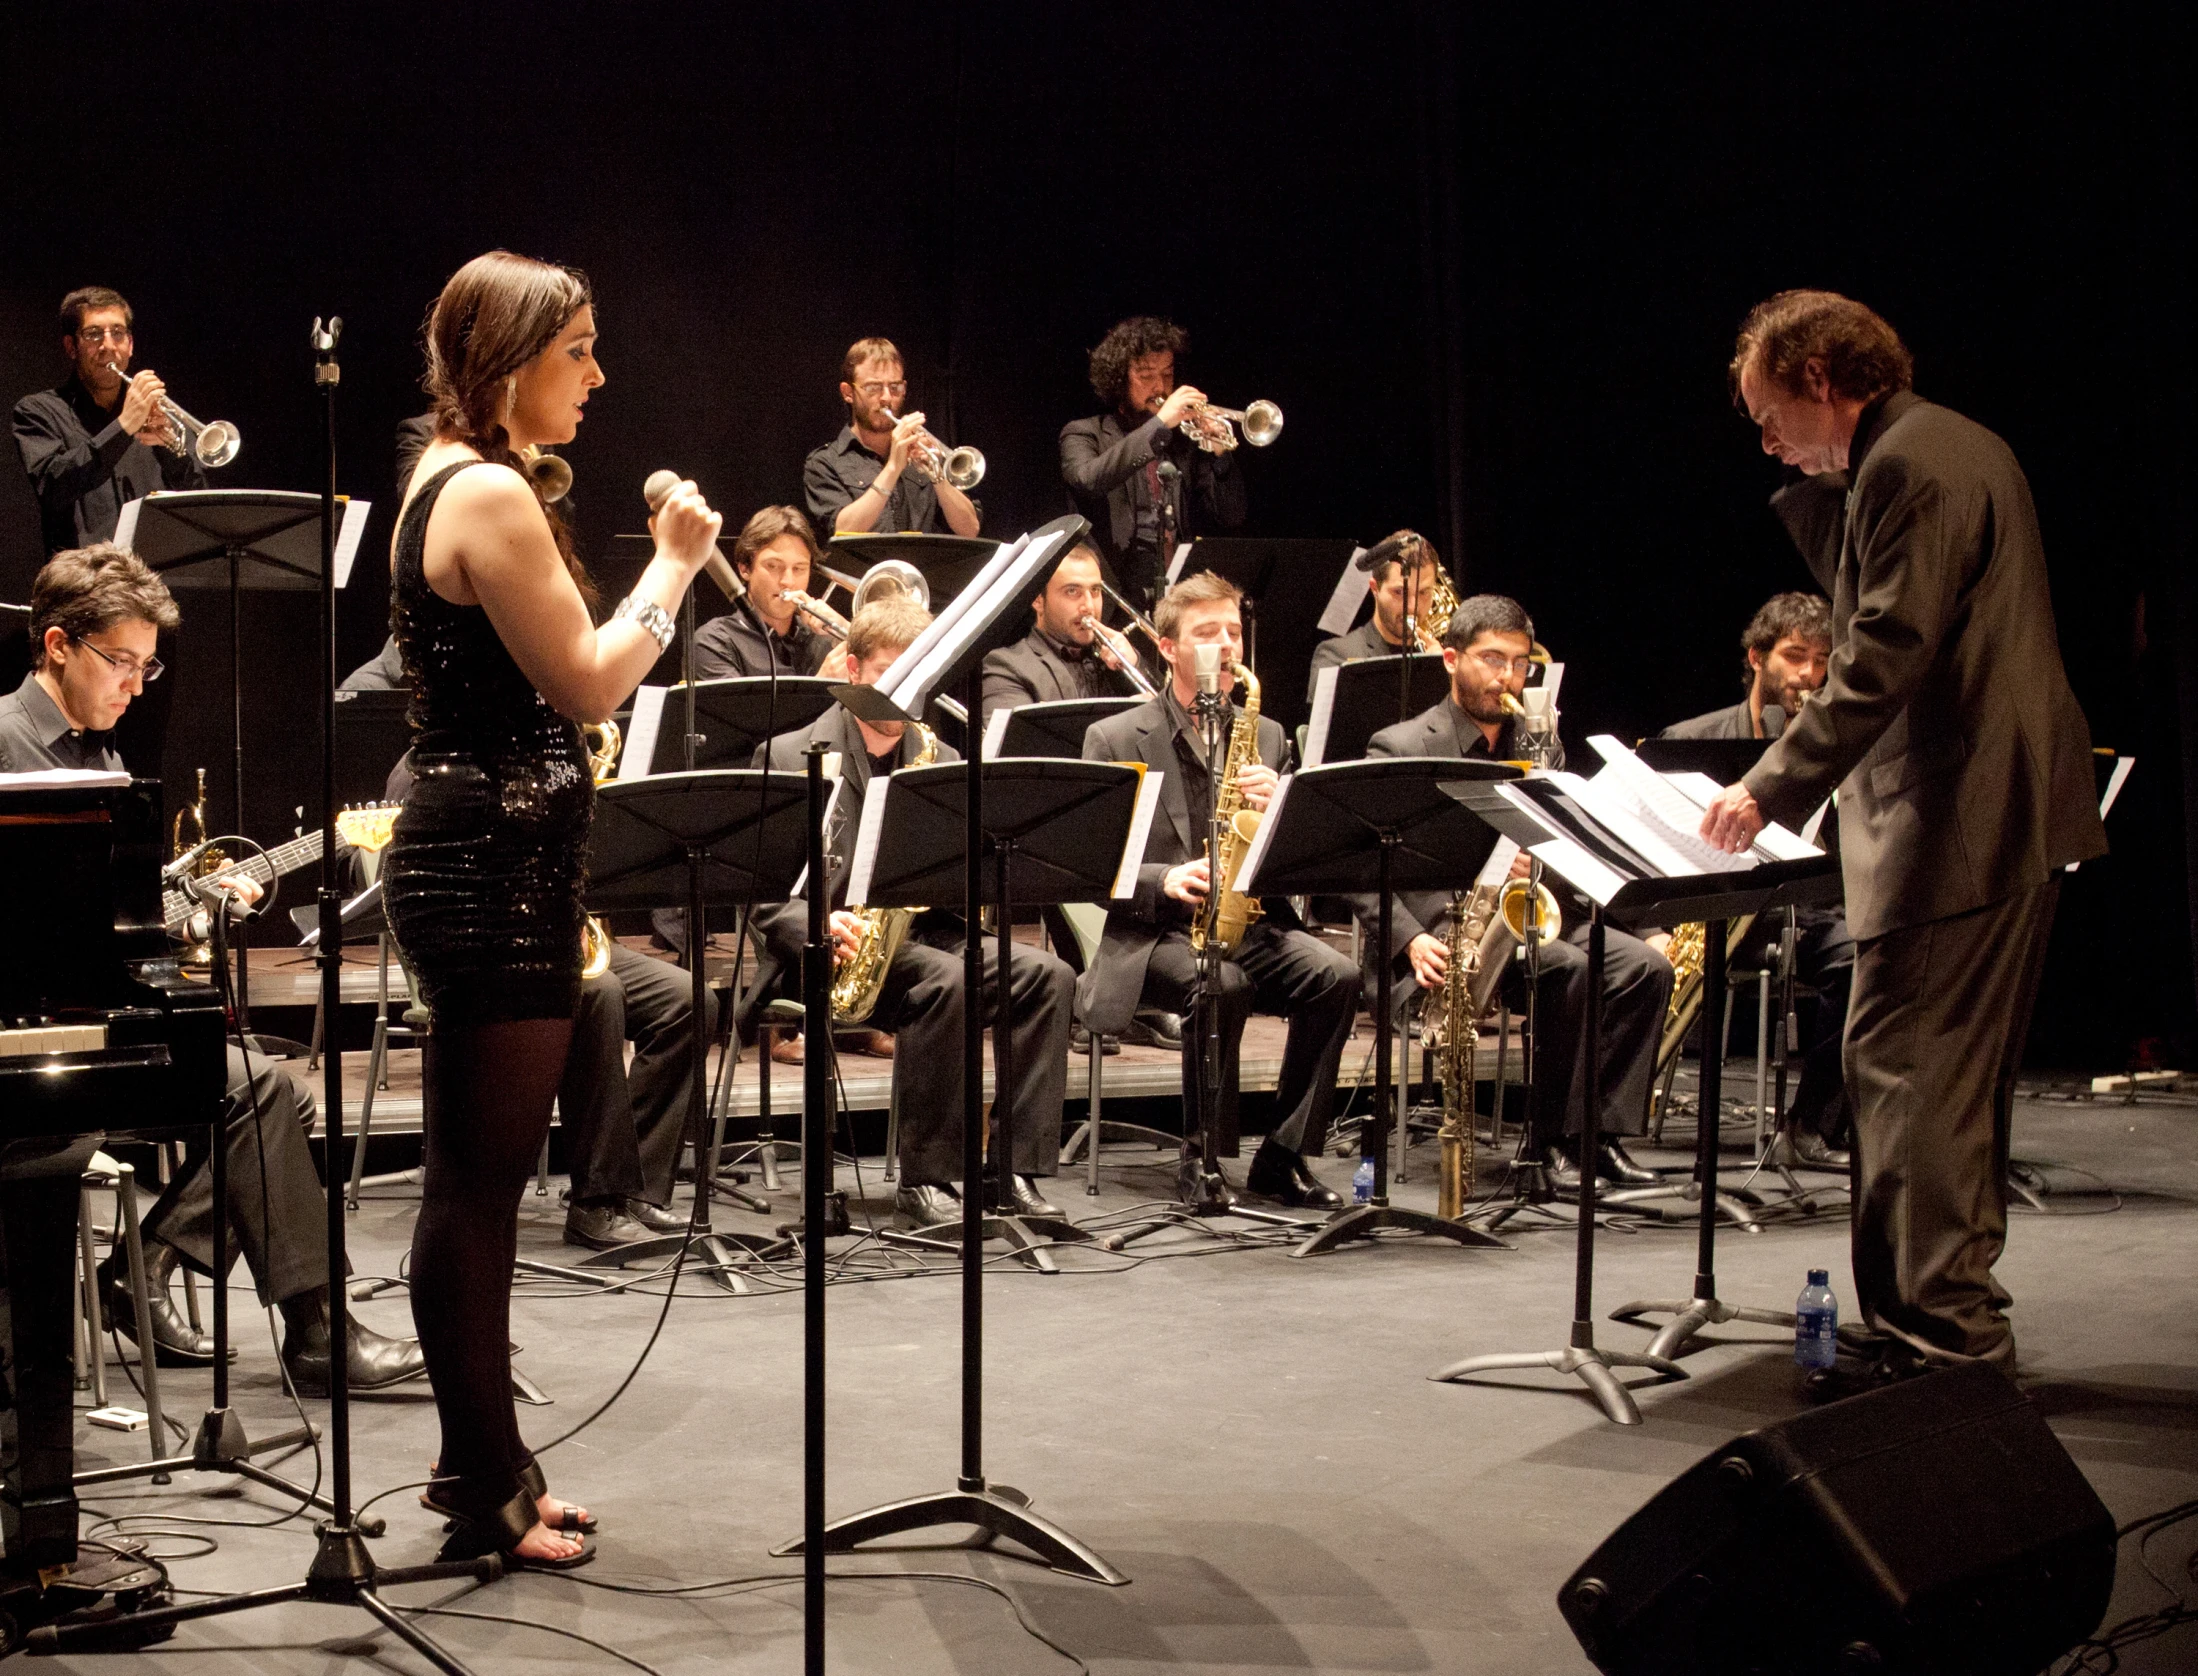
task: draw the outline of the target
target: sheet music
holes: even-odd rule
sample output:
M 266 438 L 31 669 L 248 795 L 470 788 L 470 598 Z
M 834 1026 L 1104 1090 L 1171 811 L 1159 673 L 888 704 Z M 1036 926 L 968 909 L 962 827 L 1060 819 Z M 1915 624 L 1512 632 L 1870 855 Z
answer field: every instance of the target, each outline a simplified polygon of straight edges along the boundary
M 1164 776 L 1160 771 L 1141 772 L 1138 794 L 1117 874 L 1110 893 L 1112 898 L 1123 899 L 1133 896 L 1136 890 L 1139 870 L 1143 862 Z
M 913 716 L 928 702 L 942 673 L 974 636 L 1009 611 L 1028 604 L 1035 576 L 1058 552 L 1068 533 L 1057 529 L 1035 539 L 1027 534 L 1002 547 L 967 588 L 940 614 L 878 684 L 881 692 Z
M 131 777 L 127 772 L 84 769 L 48 768 L 44 769 L 0 773 L 0 791 L 64 788 L 120 787 L 129 785 Z
M 1561 839 L 1567 836 L 1561 828 L 1551 821 L 1535 802 L 1509 783 L 1497 782 L 1495 788 L 1499 796 L 1538 825 L 1550 839 Z
M 347 497 L 337 497 L 343 511 L 334 542 L 335 577 L 333 586 L 339 590 L 346 586 L 354 558 L 364 534 L 372 503 Z
M 623 747 L 616 777 L 618 782 L 644 779 L 651 771 L 664 707 L 670 688 L 644 684 L 636 690 L 627 735 Z
M 838 777 L 838 753 L 827 753 L 822 767 L 824 776 L 831 786 L 822 815 L 821 830 L 825 833 L 828 868 L 835 813 L 843 784 Z M 791 898 L 805 898 L 808 879 L 806 864 L 788 892 Z M 865 826 L 867 830 L 871 810 L 883 805 L 883 782 L 879 786 L 881 795 L 865 804 Z M 852 903 L 856 899 L 851 896 L 847 899 Z
M 1541 688 L 1549 694 L 1549 702 L 1552 708 L 1556 708 L 1559 703 L 1561 688 L 1566 666 L 1561 661 L 1554 661 L 1545 667 L 1545 673 Z
M 1565 791 L 1593 819 L 1621 843 L 1638 854 L 1666 878 L 1753 868 L 1758 860 L 1752 853 L 1733 854 L 1719 850 L 1699 837 L 1668 831 L 1661 821 L 1647 814 L 1620 784 L 1587 779 L 1567 771 L 1555 771 L 1547 778 Z
M 1351 629 L 1361 603 L 1367 594 L 1366 573 L 1357 570 L 1357 562 L 1368 550 L 1362 546 L 1355 546 L 1350 558 L 1346 561 L 1316 626 L 1327 636 L 1341 636 Z
M 1238 870 L 1236 888 L 1248 895 L 1256 895 L 1255 883 L 1273 834 L 1281 824 L 1279 818 L 1294 780 L 1294 773 L 1282 776 L 1261 818 L 1259 828 Z
M 1305 767 L 1319 766 L 1323 762 L 1341 666 L 1331 664 L 1316 672 L 1312 708 L 1308 726 L 1305 753 Z
M 1012 706 L 1003 706 L 995 709 L 985 727 L 982 746 L 982 755 L 985 760 L 998 759 L 1009 723 Z
M 1628 881 L 1573 839 L 1560 837 L 1530 847 L 1529 852 L 1562 878 L 1601 905 L 1606 905 Z
M 1192 549 L 1192 542 L 1180 542 L 1175 549 L 1170 563 L 1166 571 L 1166 582 L 1172 587 L 1179 579 Z
M 1520 847 L 1515 840 L 1499 834 L 1495 846 L 1474 881 L 1474 888 L 1493 888 L 1506 880 Z
M 1627 814 L 1637 816 L 1651 833 L 1690 864 L 1684 871 L 1699 872 L 1740 870 L 1757 864 L 1761 859 L 1796 860 L 1817 854 L 1816 848 L 1782 828 L 1767 827 L 1749 852 L 1723 852 L 1700 835 L 1700 824 L 1708 803 L 1689 794 L 1706 785 L 1713 797 L 1720 789 L 1699 773 L 1686 780 L 1657 773 L 1612 735 L 1595 735 L 1589 741 L 1603 758 L 1605 766 L 1590 784 L 1609 795 Z M 1660 865 L 1662 859 L 1645 850 Z
M 346 925 L 379 902 L 383 888 L 382 881 L 377 879 L 341 905 L 339 925 Z M 318 924 L 312 930 L 304 934 L 298 946 L 302 948 L 317 948 L 320 934 Z
M 973 609 L 979 598 L 1029 544 L 1027 535 L 1001 545 L 966 587 L 935 614 L 933 620 L 878 683 L 881 692 L 912 714 L 920 713 L 922 703 L 910 704 L 903 701 L 902 692 L 915 692 L 920 684 L 919 669 L 935 656 L 939 648 L 954 637 L 956 624 Z M 928 699 L 928 687 L 922 697 Z
M 1823 853 L 1817 836 L 1829 806 L 1829 802 L 1818 805 L 1798 834 L 1779 823 L 1767 823 L 1755 846 L 1771 860 L 1799 860 L 1810 859 Z M 1696 825 L 1698 830 L 1700 812 L 1706 812 L 1709 803 L 1723 788 L 1712 778 L 1697 770 L 1661 775 L 1666 782 L 1677 787 L 1698 805 Z
M 2112 809 L 2134 765 L 2135 758 L 2126 756 L 2118 756 L 2101 799 L 2099 812 L 2102 822 Z M 2080 863 L 2072 862 L 2065 867 L 2064 872 L 2072 873 L 2078 870 Z

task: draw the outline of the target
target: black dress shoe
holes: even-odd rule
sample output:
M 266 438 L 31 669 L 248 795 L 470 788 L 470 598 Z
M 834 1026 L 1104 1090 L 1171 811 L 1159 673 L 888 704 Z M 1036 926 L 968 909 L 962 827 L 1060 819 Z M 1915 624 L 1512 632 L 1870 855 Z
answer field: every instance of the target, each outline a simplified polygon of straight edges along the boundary
M 1072 1054 L 1085 1055 L 1089 1053 L 1091 1038 L 1087 1029 L 1079 1022 L 1071 1022 L 1070 1047 Z M 1103 1056 L 1118 1056 L 1121 1051 L 1121 1037 L 1103 1033 L 1100 1039 Z
M 1552 1188 L 1562 1192 L 1577 1193 L 1581 1186 L 1581 1173 L 1577 1163 L 1564 1146 L 1550 1145 L 1542 1149 L 1545 1179 Z M 1610 1187 L 1610 1182 L 1598 1171 L 1598 1190 Z
M 1306 1166 L 1302 1156 L 1272 1141 L 1262 1142 L 1245 1176 L 1247 1191 L 1290 1208 L 1337 1209 L 1344 1203 L 1340 1195 L 1316 1181 Z
M 1931 1365 L 1904 1347 L 1887 1350 L 1884 1354 L 1855 1361 L 1840 1361 L 1831 1367 L 1812 1370 L 1803 1381 L 1804 1396 L 1812 1403 L 1825 1404 L 1867 1394 L 1933 1371 Z
M 641 1198 L 629 1198 L 624 1201 L 623 1208 L 628 1216 L 650 1232 L 659 1234 L 684 1232 L 690 1224 L 690 1217 L 671 1208 L 660 1206 Z
M 283 1364 L 298 1397 L 324 1398 L 330 1394 L 330 1329 L 325 1288 L 281 1301 L 286 1327 L 281 1353 Z M 354 1317 L 347 1317 L 347 1381 L 350 1392 L 361 1393 L 384 1390 L 422 1378 L 427 1370 L 424 1355 L 416 1341 L 384 1336 Z
M 1127 1042 L 1167 1049 L 1180 1049 L 1183 1038 L 1183 1020 L 1181 1015 L 1157 1009 L 1143 1008 L 1137 1010 L 1129 1027 L 1123 1032 L 1122 1039 Z
M 635 1243 L 651 1237 L 650 1230 L 625 1212 L 621 1200 L 606 1203 L 574 1204 L 568 1209 L 563 1234 L 564 1243 L 601 1251 Z
M 1018 1215 L 1065 1220 L 1065 1212 L 1044 1197 L 1033 1176 L 1017 1173 L 1011 1175 L 1014 1210 Z
M 939 1184 L 909 1184 L 904 1182 L 895 1194 L 895 1212 L 908 1226 L 918 1228 L 961 1222 L 963 1213 L 962 1200 L 952 1188 Z
M 1813 1131 L 1796 1129 L 1781 1134 L 1774 1148 L 1773 1159 L 1789 1166 L 1848 1173 L 1852 1164 L 1851 1152 L 1833 1148 L 1820 1136 Z
M 172 1303 L 169 1285 L 180 1255 L 164 1242 L 148 1240 L 143 1247 L 156 1366 L 176 1368 L 212 1366 L 213 1340 L 210 1334 L 196 1331 Z M 111 1256 L 96 1268 L 104 1322 L 134 1344 L 137 1337 L 137 1320 L 124 1266 Z M 234 1363 L 238 1353 L 235 1344 L 229 1345 L 227 1359 Z
M 1626 1151 L 1620 1139 L 1610 1138 L 1602 1141 L 1598 1154 L 1598 1176 L 1622 1186 L 1655 1186 L 1663 1179 L 1659 1173 L 1640 1166 Z
M 1225 1210 L 1234 1204 L 1234 1195 L 1218 1167 L 1209 1175 L 1205 1172 L 1201 1156 L 1193 1152 L 1182 1157 L 1177 1170 L 1177 1196 L 1184 1205 L 1197 1212 L 1211 1212 Z

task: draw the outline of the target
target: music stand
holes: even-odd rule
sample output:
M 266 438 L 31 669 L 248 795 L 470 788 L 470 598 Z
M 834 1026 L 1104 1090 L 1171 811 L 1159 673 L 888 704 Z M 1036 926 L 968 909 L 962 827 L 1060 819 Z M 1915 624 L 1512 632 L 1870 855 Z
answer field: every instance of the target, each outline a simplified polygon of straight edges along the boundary
M 850 531 L 833 533 L 827 545 L 825 568 L 851 590 L 874 565 L 888 558 L 910 563 L 925 576 L 934 610 L 961 592 L 1002 545 L 991 538 L 914 532 Z
M 1362 758 L 1373 734 L 1432 707 L 1449 694 L 1450 679 L 1440 654 L 1414 654 L 1356 660 L 1325 667 L 1316 673 L 1312 710 L 1308 725 L 1305 759 L 1308 766 Z
M 705 907 L 789 898 L 808 857 L 803 820 L 808 795 L 802 777 L 762 768 L 655 775 L 600 787 L 590 842 L 589 909 L 600 913 L 661 904 L 676 891 L 684 895 L 691 928 L 700 927 Z M 737 1268 L 759 1253 L 784 1251 L 788 1242 L 712 1230 L 709 1176 L 705 963 L 691 936 L 692 1050 L 690 1059 L 689 1130 L 697 1166 L 697 1187 L 688 1231 L 615 1247 L 582 1260 L 579 1267 L 621 1269 L 642 1262 L 658 1262 L 691 1247 L 707 1256 L 709 1274 L 730 1292 L 747 1292 Z
M 834 683 L 820 678 L 781 675 L 708 679 L 694 684 L 693 695 L 696 736 L 692 761 L 687 760 L 680 724 L 665 726 L 666 712 L 683 713 L 685 688 L 644 686 L 637 691 L 618 777 L 620 782 L 691 769 L 750 767 L 759 746 L 779 734 L 804 730 L 833 706 Z
M 1327 598 L 1327 578 L 1350 559 L 1356 544 L 1345 538 L 1269 538 L 1200 535 L 1191 542 L 1180 566 L 1170 563 L 1168 581 L 1201 570 L 1212 570 L 1244 589 L 1245 666 L 1257 669 L 1262 639 L 1266 642 L 1268 659 L 1278 667 L 1302 667 L 1320 636 L 1316 622 Z M 1296 720 L 1297 690 L 1281 691 L 1283 683 L 1275 682 L 1265 702 L 1266 712 L 1287 725 Z
M 1127 696 L 1046 701 L 1020 705 L 995 711 L 985 730 L 985 758 L 1081 758 L 1084 736 L 1091 726 L 1147 702 L 1139 697 Z
M 1370 1202 L 1344 1208 L 1292 1250 L 1292 1257 L 1307 1257 L 1390 1228 L 1442 1236 L 1465 1246 L 1508 1249 L 1505 1243 L 1466 1223 L 1389 1203 L 1386 1138 L 1393 1111 L 1394 970 L 1389 952 L 1396 890 L 1460 890 L 1472 884 L 1496 843 L 1495 831 L 1443 789 L 1447 783 L 1517 778 L 1517 770 L 1503 763 L 1431 758 L 1377 758 L 1310 768 L 1291 775 L 1278 789 L 1242 870 L 1241 890 L 1261 896 L 1349 893 L 1365 883 L 1367 853 L 1374 852 L 1377 899 L 1374 1110 L 1361 1128 L 1361 1154 L 1375 1172 Z

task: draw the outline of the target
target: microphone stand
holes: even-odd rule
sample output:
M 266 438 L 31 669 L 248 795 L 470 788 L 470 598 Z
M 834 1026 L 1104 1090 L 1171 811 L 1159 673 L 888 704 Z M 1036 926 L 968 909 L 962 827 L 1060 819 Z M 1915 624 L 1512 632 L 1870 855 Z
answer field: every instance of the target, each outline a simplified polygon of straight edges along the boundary
M 1223 1058 L 1218 1017 L 1220 950 L 1210 931 L 1199 947 L 1193 1010 L 1200 1036 L 1200 1096 L 1198 1104 L 1200 1189 L 1193 1210 L 1198 1214 L 1213 1214 L 1226 1204 L 1219 1168 L 1217 1135 Z M 1200 912 L 1214 912 L 1222 889 L 1219 823 L 1220 777 L 1226 766 L 1226 732 L 1223 725 L 1224 704 L 1217 685 L 1213 691 L 1200 690 L 1195 701 L 1209 780 L 1204 842 L 1208 871 L 1207 907 Z

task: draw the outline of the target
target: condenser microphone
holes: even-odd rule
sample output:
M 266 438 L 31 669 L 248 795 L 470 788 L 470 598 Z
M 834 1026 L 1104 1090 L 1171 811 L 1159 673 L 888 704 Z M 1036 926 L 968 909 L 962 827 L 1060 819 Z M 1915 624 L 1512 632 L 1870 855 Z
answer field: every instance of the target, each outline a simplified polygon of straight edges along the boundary
M 749 591 L 724 555 L 722 547 L 717 545 L 705 563 L 705 568 L 729 601 L 738 604 Z M 659 469 L 648 477 L 644 485 L 644 498 L 653 516 L 682 480 L 680 474 L 669 469 Z
M 1218 681 L 1220 669 L 1221 647 L 1213 644 L 1201 644 L 1194 647 L 1194 654 L 1197 688 L 1200 696 L 1217 698 L 1219 691 Z
M 1420 546 L 1422 538 L 1414 532 L 1402 531 L 1385 539 L 1360 554 L 1354 562 L 1354 567 L 1361 572 L 1374 572 Z

